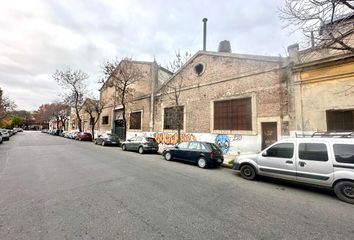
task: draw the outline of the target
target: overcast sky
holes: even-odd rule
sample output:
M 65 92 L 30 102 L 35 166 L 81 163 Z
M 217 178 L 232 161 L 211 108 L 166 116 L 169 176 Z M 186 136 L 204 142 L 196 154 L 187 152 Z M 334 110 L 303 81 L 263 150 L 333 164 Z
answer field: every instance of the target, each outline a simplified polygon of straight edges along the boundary
M 18 105 L 18 109 L 35 110 L 42 104 L 59 100 L 60 89 L 51 76 L 56 69 L 63 69 L 67 67 L 78 68 L 91 75 L 87 82 L 95 94 L 99 86 L 96 81 L 101 77 L 100 66 L 105 59 L 131 57 L 136 60 L 152 61 L 155 57 L 158 63 L 164 66 L 172 60 L 176 49 L 187 50 L 193 54 L 202 48 L 202 18 L 208 17 L 207 50 L 216 52 L 219 41 L 230 40 L 232 51 L 236 53 L 267 55 L 285 55 L 287 46 L 301 40 L 300 34 L 290 34 L 290 30 L 281 28 L 283 24 L 278 17 L 278 9 L 284 1 L 280 0 L 199 0 L 180 0 L 176 1 L 160 0 L 70 0 L 14 0 L 6 1 L 1 0 L 0 5 L 0 88 Z

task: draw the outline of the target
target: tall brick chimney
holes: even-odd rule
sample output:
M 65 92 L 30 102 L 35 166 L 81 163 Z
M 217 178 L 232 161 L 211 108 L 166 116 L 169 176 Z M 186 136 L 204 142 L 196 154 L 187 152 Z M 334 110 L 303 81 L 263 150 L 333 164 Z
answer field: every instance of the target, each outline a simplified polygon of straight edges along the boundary
M 226 40 L 224 40 L 219 43 L 218 52 L 222 52 L 231 53 L 231 46 L 230 41 Z

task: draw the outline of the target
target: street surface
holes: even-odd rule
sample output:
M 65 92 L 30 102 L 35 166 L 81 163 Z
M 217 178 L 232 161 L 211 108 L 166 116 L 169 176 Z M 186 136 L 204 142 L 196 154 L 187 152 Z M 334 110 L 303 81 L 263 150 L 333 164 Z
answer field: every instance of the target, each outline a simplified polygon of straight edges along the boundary
M 147 154 L 142 155 L 132 152 L 122 152 L 120 148 L 98 146 L 88 142 L 80 142 L 35 132 L 24 132 L 16 135 L 0 146 L 0 240 L 104 239 L 273 239 L 354 239 L 354 206 L 340 201 L 329 191 L 263 178 L 257 181 L 246 181 L 230 169 L 221 168 L 203 170 L 193 165 L 166 161 L 159 155 Z

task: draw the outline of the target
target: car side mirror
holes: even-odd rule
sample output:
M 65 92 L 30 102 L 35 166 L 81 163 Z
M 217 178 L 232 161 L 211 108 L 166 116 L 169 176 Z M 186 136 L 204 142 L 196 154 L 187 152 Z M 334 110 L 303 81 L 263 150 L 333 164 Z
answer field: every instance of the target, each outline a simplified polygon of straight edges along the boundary
M 263 151 L 262 156 L 265 157 L 267 156 L 267 151 Z
M 179 146 L 177 145 L 174 147 L 177 149 L 179 149 Z

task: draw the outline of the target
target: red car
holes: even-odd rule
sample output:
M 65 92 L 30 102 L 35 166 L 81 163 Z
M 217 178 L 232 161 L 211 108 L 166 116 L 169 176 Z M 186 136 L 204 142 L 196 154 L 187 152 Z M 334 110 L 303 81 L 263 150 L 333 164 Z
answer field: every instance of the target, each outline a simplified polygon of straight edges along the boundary
M 91 133 L 84 132 L 80 132 L 76 137 L 75 139 L 81 141 L 92 141 L 92 137 Z

